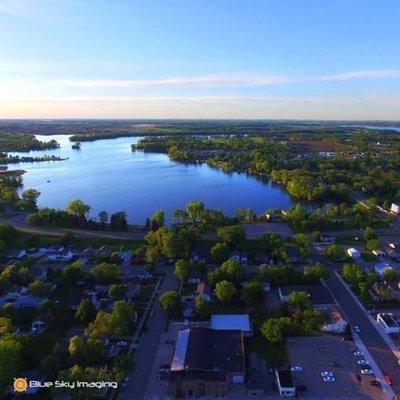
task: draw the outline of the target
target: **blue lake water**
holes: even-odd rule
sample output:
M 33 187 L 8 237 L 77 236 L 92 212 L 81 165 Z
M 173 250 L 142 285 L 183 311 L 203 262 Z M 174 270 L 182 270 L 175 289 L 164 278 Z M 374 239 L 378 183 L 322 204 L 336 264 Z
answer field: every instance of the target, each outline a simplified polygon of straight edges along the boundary
M 130 223 L 143 223 L 148 216 L 160 209 L 165 210 L 169 221 L 175 208 L 183 208 L 192 200 L 202 200 L 208 208 L 218 208 L 228 215 L 233 215 L 236 208 L 252 208 L 258 213 L 271 208 L 279 208 L 286 209 L 291 207 L 292 201 L 282 188 L 246 175 L 237 173 L 227 174 L 219 170 L 211 168 L 206 165 L 187 165 L 170 161 L 167 155 L 150 153 L 132 152 L 130 146 L 140 138 L 121 138 L 82 143 L 81 150 L 72 150 L 67 135 L 55 135 L 51 136 L 36 136 L 40 140 L 56 139 L 62 147 L 56 150 L 31 152 L 32 157 L 46 154 L 69 158 L 64 161 L 15 164 L 15 168 L 27 170 L 23 176 L 24 188 L 34 188 L 42 192 L 38 202 L 40 207 L 64 208 L 70 200 L 78 198 L 91 205 L 91 216 L 96 217 L 101 210 L 111 213 L 118 211 L 126 211 Z

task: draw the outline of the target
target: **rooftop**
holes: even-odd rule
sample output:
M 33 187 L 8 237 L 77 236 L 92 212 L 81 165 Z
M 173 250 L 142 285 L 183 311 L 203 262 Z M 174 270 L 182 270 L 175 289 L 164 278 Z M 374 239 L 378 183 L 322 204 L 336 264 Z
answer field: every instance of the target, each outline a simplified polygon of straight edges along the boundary
M 205 328 L 187 328 L 179 332 L 178 338 L 171 368 L 172 372 L 196 370 L 217 372 L 244 371 L 245 367 L 243 336 L 241 332 L 225 330 L 216 330 Z M 201 351 L 205 349 L 209 351 Z
M 210 326 L 212 329 L 219 330 L 239 330 L 245 332 L 251 332 L 251 328 L 250 324 L 249 315 L 247 314 L 213 314 L 211 317 L 211 321 Z

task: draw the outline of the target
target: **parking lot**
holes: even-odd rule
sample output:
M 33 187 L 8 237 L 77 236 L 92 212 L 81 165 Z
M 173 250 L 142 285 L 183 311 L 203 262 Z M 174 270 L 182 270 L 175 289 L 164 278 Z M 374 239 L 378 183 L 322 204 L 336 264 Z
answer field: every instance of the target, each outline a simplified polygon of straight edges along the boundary
M 341 337 L 331 336 L 325 336 L 321 337 L 299 337 L 289 338 L 287 342 L 287 349 L 291 366 L 299 365 L 303 370 L 292 374 L 296 385 L 305 385 L 306 390 L 299 396 L 304 399 L 372 399 L 377 400 L 382 398 L 382 391 L 380 387 L 371 386 L 370 381 L 374 380 L 375 376 L 365 376 L 361 374 L 361 366 L 357 364 L 357 360 L 364 358 L 353 355 L 353 350 L 355 350 L 354 342 L 342 342 Z M 333 375 L 334 380 L 325 382 L 321 376 L 321 372 L 326 372 Z

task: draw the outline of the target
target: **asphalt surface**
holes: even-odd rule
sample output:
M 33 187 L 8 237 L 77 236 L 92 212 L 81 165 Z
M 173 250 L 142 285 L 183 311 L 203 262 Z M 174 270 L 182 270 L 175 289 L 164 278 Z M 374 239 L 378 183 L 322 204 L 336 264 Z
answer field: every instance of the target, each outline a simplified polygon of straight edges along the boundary
M 142 400 L 145 394 L 147 383 L 151 373 L 152 368 L 156 355 L 160 340 L 166 326 L 166 320 L 163 312 L 160 308 L 157 299 L 154 304 L 154 316 L 149 318 L 147 324 L 148 328 L 148 332 L 142 334 L 139 340 L 139 345 L 135 357 L 135 367 L 130 376 L 130 383 L 127 388 L 123 389 L 117 400 Z M 160 287 L 160 293 L 175 289 L 178 283 L 174 275 L 173 268 L 170 267 L 165 270 L 166 275 Z
M 390 375 L 393 379 L 392 389 L 400 400 L 400 367 L 397 363 L 397 359 L 370 321 L 365 313 L 333 271 L 340 271 L 341 265 L 327 261 L 324 257 L 316 253 L 315 259 L 323 263 L 330 268 L 331 272 L 330 277 L 325 282 L 345 314 L 351 325 L 360 327 L 359 336 L 384 375 Z

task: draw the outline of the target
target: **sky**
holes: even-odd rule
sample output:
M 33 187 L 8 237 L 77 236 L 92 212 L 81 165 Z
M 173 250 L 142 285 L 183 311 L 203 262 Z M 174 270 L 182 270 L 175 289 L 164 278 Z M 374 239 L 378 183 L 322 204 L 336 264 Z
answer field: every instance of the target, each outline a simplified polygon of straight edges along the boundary
M 400 0 L 99 0 L 0 0 L 0 118 L 165 118 L 280 119 L 362 119 L 400 120 Z

